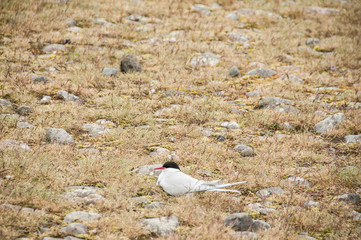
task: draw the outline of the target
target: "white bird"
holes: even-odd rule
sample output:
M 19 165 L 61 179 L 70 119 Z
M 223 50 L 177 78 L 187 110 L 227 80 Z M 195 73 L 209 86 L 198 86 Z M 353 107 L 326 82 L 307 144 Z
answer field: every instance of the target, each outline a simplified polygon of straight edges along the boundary
M 241 191 L 234 190 L 224 189 L 223 188 L 235 185 L 246 183 L 246 181 L 238 182 L 231 183 L 219 184 L 221 180 L 209 181 L 205 181 L 196 179 L 182 172 L 176 162 L 167 162 L 161 167 L 156 168 L 153 170 L 163 170 L 158 177 L 157 184 L 162 187 L 164 191 L 173 196 L 177 196 L 182 195 L 187 193 L 207 191 L 211 191 L 232 192 L 240 193 Z

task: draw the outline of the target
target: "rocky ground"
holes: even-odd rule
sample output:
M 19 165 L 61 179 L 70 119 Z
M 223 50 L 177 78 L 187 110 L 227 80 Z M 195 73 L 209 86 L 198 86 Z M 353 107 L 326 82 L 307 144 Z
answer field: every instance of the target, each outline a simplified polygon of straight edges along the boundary
M 361 149 L 361 72 L 361 2 L 354 0 L 237 1 L 229 0 L 218 1 L 88 0 L 3 0 L 0 4 L 0 239 L 189 239 L 361 239 Z M 248 181 L 232 189 L 242 190 L 242 194 L 209 192 L 178 197 L 168 196 L 156 183 L 157 171 L 152 170 L 169 160 L 176 161 L 185 173 L 204 180 L 224 178 L 224 182 Z

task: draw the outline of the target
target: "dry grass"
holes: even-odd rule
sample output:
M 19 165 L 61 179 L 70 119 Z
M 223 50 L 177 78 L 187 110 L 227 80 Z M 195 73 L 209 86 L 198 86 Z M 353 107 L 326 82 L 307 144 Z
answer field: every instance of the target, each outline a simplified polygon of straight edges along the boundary
M 332 201 L 332 196 L 352 192 L 361 193 L 361 173 L 343 170 L 346 165 L 361 168 L 360 144 L 344 144 L 344 135 L 361 134 L 360 109 L 347 109 L 348 102 L 360 102 L 361 78 L 361 54 L 360 47 L 361 25 L 361 3 L 355 0 L 343 5 L 338 1 L 297 1 L 296 5 L 289 6 L 280 1 L 217 1 L 224 9 L 214 11 L 209 17 L 190 10 L 197 1 L 143 1 L 142 5 L 131 1 L 104 0 L 100 1 L 75 0 L 59 5 L 56 1 L 14 0 L 1 0 L 0 5 L 0 97 L 12 101 L 16 106 L 29 105 L 34 110 L 26 119 L 36 126 L 30 129 L 16 129 L 16 120 L 0 121 L 0 139 L 14 139 L 27 143 L 33 151 L 0 150 L 0 172 L 13 177 L 0 182 L 0 202 L 46 210 L 48 214 L 38 215 L 7 211 L 0 208 L 0 238 L 62 236 L 60 228 L 65 225 L 62 219 L 68 213 L 75 210 L 102 212 L 105 216 L 100 221 L 87 224 L 90 230 L 87 239 L 147 239 L 153 237 L 138 222 L 141 218 L 177 215 L 182 224 L 169 239 L 231 239 L 232 230 L 223 226 L 223 220 L 231 213 L 245 211 L 247 203 L 258 202 L 255 192 L 265 187 L 282 186 L 288 193 L 271 201 L 278 211 L 270 216 L 255 216 L 270 223 L 273 228 L 260 234 L 261 239 L 295 239 L 299 232 L 307 232 L 318 239 L 359 239 L 358 223 L 350 220 L 351 210 L 361 211 L 361 206 L 354 206 Z M 241 187 L 244 192 L 241 196 L 228 194 L 204 193 L 191 198 L 167 196 L 155 183 L 156 179 L 132 173 L 133 169 L 143 165 L 163 163 L 167 158 L 151 158 L 147 151 L 153 146 L 162 146 L 174 151 L 180 158 L 180 165 L 184 172 L 199 178 L 207 178 L 199 169 L 218 173 L 228 181 L 248 180 L 248 184 Z M 277 78 L 232 78 L 227 76 L 228 70 L 235 64 L 243 74 L 252 69 L 250 62 L 261 62 L 281 74 L 285 72 L 283 66 L 291 65 L 298 68 L 291 72 L 305 79 L 304 85 L 295 85 Z M 73 185 L 101 186 L 106 201 L 93 205 L 78 205 L 57 197 Z M 263 96 L 276 96 L 293 100 L 300 113 L 278 113 L 268 109 L 256 109 L 261 97 L 247 98 L 245 92 L 262 89 Z M 103 67 L 118 67 L 122 57 L 129 53 L 133 54 L 142 62 L 143 72 L 132 74 L 120 74 L 115 78 L 101 75 Z M 347 121 L 325 135 L 315 134 L 314 124 L 325 118 L 314 112 L 337 113 L 329 106 L 335 106 L 346 115 Z M 240 8 L 251 8 L 274 12 L 284 17 L 283 22 L 260 16 L 240 18 L 246 27 L 239 29 L 240 23 L 226 18 L 227 14 Z M 75 136 L 76 143 L 73 147 L 45 143 L 45 129 L 49 127 L 63 128 Z M 104 118 L 114 122 L 119 126 L 110 133 L 96 138 L 85 135 L 80 126 Z M 126 46 L 124 40 L 137 41 L 164 37 L 173 30 L 185 30 L 184 41 Z M 221 61 L 217 66 L 192 68 L 186 64 L 191 58 L 203 52 L 212 52 L 220 57 Z M 43 95 L 55 96 L 58 90 L 66 90 L 84 99 L 83 105 L 55 100 L 49 105 L 38 104 Z M 318 49 L 334 49 L 335 54 L 328 56 L 317 56 L 298 50 L 309 37 L 320 38 L 322 42 Z M 302 7 L 313 5 L 342 9 L 341 14 L 323 17 L 307 16 Z M 248 135 L 268 135 L 265 139 L 254 137 L 246 143 L 254 148 L 256 156 L 248 158 L 242 157 L 232 148 Z M 154 28 L 149 31 L 136 31 L 136 27 L 144 25 L 128 23 L 124 18 L 133 13 L 148 17 Z M 62 43 L 67 39 L 72 40 L 65 51 L 43 58 L 41 48 L 50 43 Z M 146 209 L 130 198 L 142 195 L 152 200 L 165 202 L 165 207 L 158 209 Z M 245 32 L 251 39 L 249 48 L 228 41 L 227 32 Z M 301 176 L 314 184 L 309 188 L 286 186 L 282 180 L 290 176 Z M 315 86 L 340 86 L 340 91 L 328 91 L 328 96 L 315 100 Z M 34 84 L 30 79 L 30 73 L 40 73 L 56 80 L 47 84 Z M 75 19 L 83 30 L 79 34 L 68 32 L 64 22 L 69 18 Z M 208 128 L 227 137 L 225 143 L 201 134 L 201 128 Z M 100 156 L 82 155 L 77 151 L 90 143 L 101 151 Z M 242 129 L 224 132 L 219 127 L 221 121 L 236 121 Z M 162 98 L 164 91 L 184 89 L 190 96 Z M 312 209 L 299 207 L 310 198 L 320 202 L 320 206 Z M 91 22 L 94 17 L 104 18 L 115 25 L 101 26 Z M 181 106 L 157 116 L 153 112 L 176 103 Z M 285 120 L 294 125 L 296 130 L 288 132 L 279 127 Z M 47 67 L 56 67 L 61 73 L 55 74 L 41 72 Z M 291 63 L 281 62 L 283 53 L 293 56 Z M 14 113 L 14 107 L 2 107 L 0 113 Z M 232 113 L 232 108 L 249 110 L 240 114 Z M 51 232 L 40 233 L 40 227 L 51 227 Z M 285 138 L 276 138 L 275 133 L 291 134 Z M 174 143 L 165 140 L 170 135 L 179 140 Z M 308 167 L 307 171 L 299 172 L 298 167 Z M 159 122 L 156 118 L 165 118 L 167 122 Z M 213 1 L 200 1 L 206 5 Z M 333 71 L 329 70 L 332 65 L 337 68 Z M 150 128 L 139 128 L 147 124 Z M 252 31 L 256 27 L 260 32 Z

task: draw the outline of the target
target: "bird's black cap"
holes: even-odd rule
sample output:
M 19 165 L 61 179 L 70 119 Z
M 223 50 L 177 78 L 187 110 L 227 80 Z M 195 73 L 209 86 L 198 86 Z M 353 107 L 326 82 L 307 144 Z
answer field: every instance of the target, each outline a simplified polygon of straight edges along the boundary
M 169 161 L 169 162 L 164 163 L 163 166 L 165 168 L 172 168 L 179 169 L 180 171 L 180 169 L 177 163 Z

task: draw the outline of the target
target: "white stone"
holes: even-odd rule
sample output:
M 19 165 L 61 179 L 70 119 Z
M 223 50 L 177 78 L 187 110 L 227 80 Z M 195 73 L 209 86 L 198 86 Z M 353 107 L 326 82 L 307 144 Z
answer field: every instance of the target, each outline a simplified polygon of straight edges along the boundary
M 47 128 L 49 129 L 46 129 L 46 140 L 52 143 L 66 144 L 70 144 L 74 143 L 74 141 L 72 135 L 68 134 L 64 129 L 51 128 Z
M 208 53 L 204 53 L 199 56 L 192 58 L 191 62 L 190 60 L 190 64 L 192 67 L 203 66 L 213 66 L 217 65 L 220 61 L 220 59 L 215 55 L 213 53 L 207 52 Z
M 269 77 L 273 76 L 277 74 L 278 73 L 274 71 L 267 68 L 257 68 L 255 69 L 254 69 L 245 74 L 246 75 L 254 76 Z
M 361 141 L 361 134 L 357 135 L 349 135 L 345 136 L 345 139 L 346 143 L 360 143 Z
M 64 51 L 66 50 L 66 46 L 65 45 L 57 44 L 53 44 L 46 46 L 43 48 L 43 52 L 48 53 L 50 53 L 58 51 Z
M 172 234 L 175 230 L 180 224 L 179 219 L 175 216 L 172 216 L 168 217 L 154 218 L 144 219 L 141 221 L 146 229 L 154 233 L 158 234 L 162 236 L 166 236 Z
M 315 128 L 318 133 L 323 134 L 330 130 L 334 128 L 347 118 L 345 116 L 343 113 L 337 113 L 327 118 L 320 122 L 315 125 Z
M 144 175 L 158 177 L 161 172 L 161 170 L 155 170 L 153 169 L 163 166 L 158 164 L 156 165 L 146 165 L 138 168 L 134 170 L 133 171 L 133 172 Z
M 253 148 L 250 147 L 246 145 L 242 144 L 239 144 L 234 147 L 234 150 L 241 152 L 241 155 L 245 157 L 253 156 L 254 155 L 254 151 Z
M 228 129 L 239 129 L 240 127 L 236 122 L 232 121 L 233 122 L 223 122 L 221 123 L 221 127 L 224 127 Z
M 207 8 L 208 7 L 202 4 L 197 4 L 193 6 L 192 5 L 192 9 L 201 13 L 202 14 L 207 15 L 211 15 L 211 11 Z
M 49 102 L 50 102 L 51 98 L 50 96 L 43 96 L 41 100 L 40 101 L 41 104 L 45 104 Z
M 72 234 L 76 235 L 87 234 L 87 228 L 84 224 L 78 223 L 72 223 L 67 226 L 61 229 L 63 231 L 67 233 L 68 234 Z
M 0 149 L 12 149 L 27 150 L 31 150 L 31 148 L 26 144 L 15 140 L 9 139 L 2 139 L 0 142 Z
M 272 188 L 268 188 L 257 191 L 256 194 L 259 197 L 269 197 L 273 195 L 281 195 L 286 192 L 281 188 L 279 187 L 270 187 Z
M 82 211 L 74 211 L 76 212 L 72 212 L 66 215 L 64 219 L 65 222 L 71 223 L 77 220 L 80 220 L 86 222 L 94 221 L 100 219 L 102 215 L 98 213 L 93 213 Z

